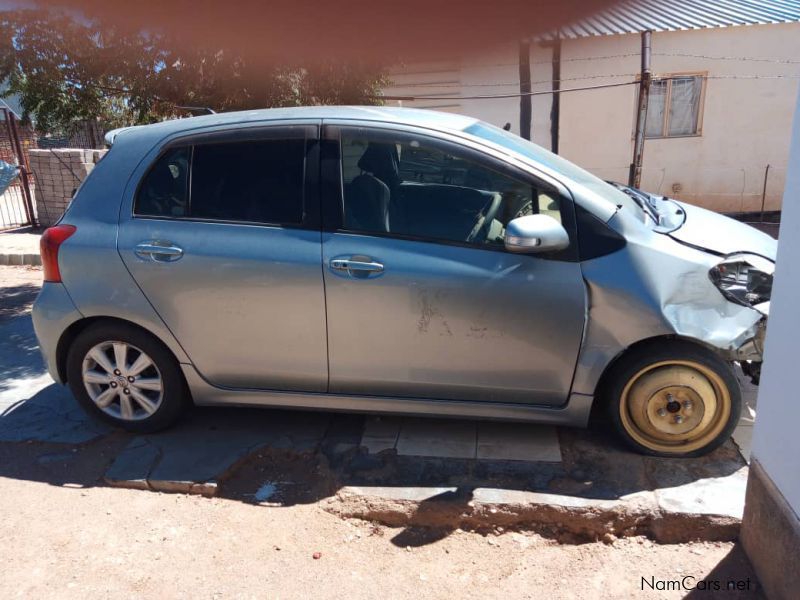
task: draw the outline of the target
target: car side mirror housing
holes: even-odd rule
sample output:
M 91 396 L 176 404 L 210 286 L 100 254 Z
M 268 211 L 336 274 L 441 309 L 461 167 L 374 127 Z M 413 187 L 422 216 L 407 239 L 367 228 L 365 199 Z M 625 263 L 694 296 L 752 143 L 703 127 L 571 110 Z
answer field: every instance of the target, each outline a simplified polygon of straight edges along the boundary
M 559 221 L 549 215 L 535 214 L 516 218 L 509 222 L 505 229 L 504 246 L 509 252 L 518 253 L 537 253 L 560 250 L 567 248 L 570 242 L 568 233 Z

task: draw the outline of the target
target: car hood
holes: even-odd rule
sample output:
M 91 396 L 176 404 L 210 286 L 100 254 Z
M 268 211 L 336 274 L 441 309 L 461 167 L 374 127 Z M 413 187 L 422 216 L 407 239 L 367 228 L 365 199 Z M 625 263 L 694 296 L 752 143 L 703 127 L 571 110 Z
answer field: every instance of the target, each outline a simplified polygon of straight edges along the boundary
M 715 212 L 682 202 L 670 199 L 681 207 L 686 213 L 685 221 L 679 228 L 666 234 L 682 243 L 703 249 L 714 254 L 725 255 L 741 252 L 755 253 L 775 262 L 777 250 L 777 240 L 753 227 Z

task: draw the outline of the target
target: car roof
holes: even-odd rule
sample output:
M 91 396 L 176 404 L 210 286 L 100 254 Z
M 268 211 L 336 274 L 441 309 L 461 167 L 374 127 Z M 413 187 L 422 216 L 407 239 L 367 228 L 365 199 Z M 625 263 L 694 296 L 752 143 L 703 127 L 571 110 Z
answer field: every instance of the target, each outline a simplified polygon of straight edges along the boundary
M 122 128 L 107 132 L 105 141 L 110 146 L 122 132 L 136 131 L 141 134 L 149 133 L 158 137 L 202 128 L 263 122 L 274 120 L 313 119 L 338 119 L 387 122 L 419 126 L 442 131 L 461 131 L 479 120 L 462 115 L 422 109 L 395 107 L 367 106 L 309 106 L 299 107 L 274 108 L 221 113 L 169 120 L 149 125 Z

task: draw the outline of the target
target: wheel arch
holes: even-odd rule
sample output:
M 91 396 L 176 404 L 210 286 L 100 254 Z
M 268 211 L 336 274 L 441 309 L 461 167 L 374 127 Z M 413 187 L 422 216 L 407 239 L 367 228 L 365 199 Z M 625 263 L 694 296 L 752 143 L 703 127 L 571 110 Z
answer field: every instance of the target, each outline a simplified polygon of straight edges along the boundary
M 56 365 L 58 374 L 61 381 L 66 384 L 68 380 L 66 363 L 69 350 L 76 338 L 89 327 L 98 323 L 115 323 L 126 326 L 135 328 L 150 336 L 165 348 L 175 359 L 179 365 L 180 361 L 173 350 L 157 335 L 152 331 L 135 322 L 117 317 L 107 316 L 89 316 L 74 322 L 68 327 L 64 331 L 60 337 L 56 349 Z
M 678 343 L 690 345 L 713 353 L 727 360 L 724 352 L 719 348 L 695 338 L 673 334 L 667 334 L 650 337 L 640 340 L 626 347 L 611 359 L 604 369 L 596 385 L 594 393 L 596 401 L 593 407 L 593 418 L 596 409 L 601 409 L 607 400 L 606 392 L 610 378 L 621 361 L 635 353 L 646 352 L 648 348 L 654 347 L 666 343 Z

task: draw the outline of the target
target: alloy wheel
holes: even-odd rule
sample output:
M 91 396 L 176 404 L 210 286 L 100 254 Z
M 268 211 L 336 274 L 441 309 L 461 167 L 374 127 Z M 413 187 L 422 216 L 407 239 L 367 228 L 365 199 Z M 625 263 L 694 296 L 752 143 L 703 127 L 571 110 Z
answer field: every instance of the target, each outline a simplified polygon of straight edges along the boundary
M 100 410 L 117 419 L 128 421 L 135 421 L 148 418 L 156 412 L 162 403 L 164 386 L 160 371 L 151 358 L 139 348 L 122 341 L 106 341 L 96 345 L 87 352 L 82 364 L 82 379 L 90 398 Z

